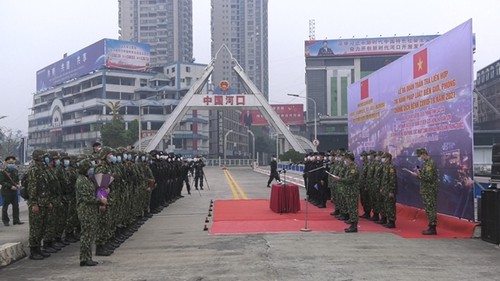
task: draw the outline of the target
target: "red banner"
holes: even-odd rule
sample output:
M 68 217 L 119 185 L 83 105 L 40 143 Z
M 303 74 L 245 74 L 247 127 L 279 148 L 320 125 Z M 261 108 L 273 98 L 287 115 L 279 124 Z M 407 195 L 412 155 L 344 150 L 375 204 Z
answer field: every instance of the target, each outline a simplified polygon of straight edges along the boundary
M 271 106 L 279 116 L 286 125 L 304 125 L 304 115 L 303 104 L 276 104 Z M 264 116 L 257 110 L 243 110 L 242 112 L 241 119 L 242 125 L 247 127 L 252 126 L 263 126 L 268 125 L 268 123 Z

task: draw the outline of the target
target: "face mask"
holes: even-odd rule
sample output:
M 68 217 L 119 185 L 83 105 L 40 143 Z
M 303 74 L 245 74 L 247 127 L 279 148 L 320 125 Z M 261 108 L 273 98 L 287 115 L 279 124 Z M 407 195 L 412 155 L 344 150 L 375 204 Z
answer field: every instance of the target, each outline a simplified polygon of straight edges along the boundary
M 361 161 L 364 161 L 364 159 L 362 155 L 360 158 Z
M 132 155 L 131 154 L 127 154 L 127 160 L 131 161 L 132 159 Z
M 116 158 L 117 163 L 121 163 L 122 162 L 122 158 L 121 155 L 118 155 Z
M 112 158 L 112 163 L 116 163 L 117 161 L 117 157 L 113 155 Z
M 152 164 L 153 162 L 153 160 L 149 160 L 149 164 Z
M 350 163 L 346 160 L 344 160 L 344 164 L 347 165 Z
M 92 177 L 94 174 L 94 167 L 93 167 L 89 168 L 89 169 L 87 173 L 89 177 Z
M 63 163 L 65 167 L 68 167 L 70 163 L 70 160 L 65 160 L 67 159 L 63 160 Z
M 141 161 L 145 161 L 146 159 L 146 157 L 145 156 L 141 156 Z
M 421 162 L 425 161 L 424 160 L 422 156 L 421 156 L 417 158 L 419 159 L 418 160 Z
M 55 166 L 60 166 L 61 163 L 59 159 L 55 160 Z
M 94 159 L 93 161 L 92 159 L 91 164 L 94 165 L 96 164 Z
M 334 157 L 332 156 L 330 156 L 329 159 L 330 161 L 334 161 Z
M 373 158 L 371 157 L 373 156 L 369 155 L 367 156 L 368 160 L 371 160 Z
M 381 161 L 382 163 L 386 163 L 387 161 L 387 159 L 386 158 L 382 158 Z
M 47 165 L 49 165 L 50 162 L 50 158 L 49 157 L 45 157 L 44 159 L 44 163 Z
M 7 169 L 9 170 L 13 170 L 15 168 L 15 164 L 11 163 L 7 164 Z

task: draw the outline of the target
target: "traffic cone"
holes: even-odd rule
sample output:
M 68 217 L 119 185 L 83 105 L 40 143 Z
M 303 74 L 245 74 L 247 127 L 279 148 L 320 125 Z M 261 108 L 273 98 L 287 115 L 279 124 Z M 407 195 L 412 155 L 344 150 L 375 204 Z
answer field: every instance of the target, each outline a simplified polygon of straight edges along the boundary
M 208 217 L 206 217 L 205 223 L 209 223 Z
M 205 223 L 203 230 L 204 231 L 208 231 L 208 228 L 206 224 Z

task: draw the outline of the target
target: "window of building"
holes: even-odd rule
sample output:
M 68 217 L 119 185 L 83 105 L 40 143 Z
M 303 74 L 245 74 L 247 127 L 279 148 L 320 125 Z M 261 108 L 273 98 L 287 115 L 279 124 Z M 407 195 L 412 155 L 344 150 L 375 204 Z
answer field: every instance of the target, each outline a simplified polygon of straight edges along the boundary
M 189 72 L 187 73 L 191 72 L 191 67 L 187 66 L 186 67 L 186 72 Z

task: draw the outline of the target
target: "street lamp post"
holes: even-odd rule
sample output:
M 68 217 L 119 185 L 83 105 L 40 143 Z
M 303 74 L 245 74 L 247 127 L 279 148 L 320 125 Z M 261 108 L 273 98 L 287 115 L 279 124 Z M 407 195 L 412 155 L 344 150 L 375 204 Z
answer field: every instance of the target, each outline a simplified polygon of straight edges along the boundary
M 253 150 L 252 148 L 253 151 L 252 154 L 252 158 L 254 161 L 255 157 L 255 137 L 254 133 L 250 130 L 247 131 L 252 135 L 253 138 L 252 145 Z
M 227 143 L 227 137 L 229 134 L 230 133 L 234 131 L 232 129 L 227 132 L 226 133 L 224 137 L 224 149 L 223 147 L 224 151 L 224 166 L 226 163 L 226 153 L 227 147 L 226 149 Z
M 297 94 L 288 94 L 288 96 L 298 97 L 301 98 L 305 98 L 312 101 L 314 105 L 314 140 L 317 140 L 317 105 L 315 100 L 309 97 L 304 97 Z

